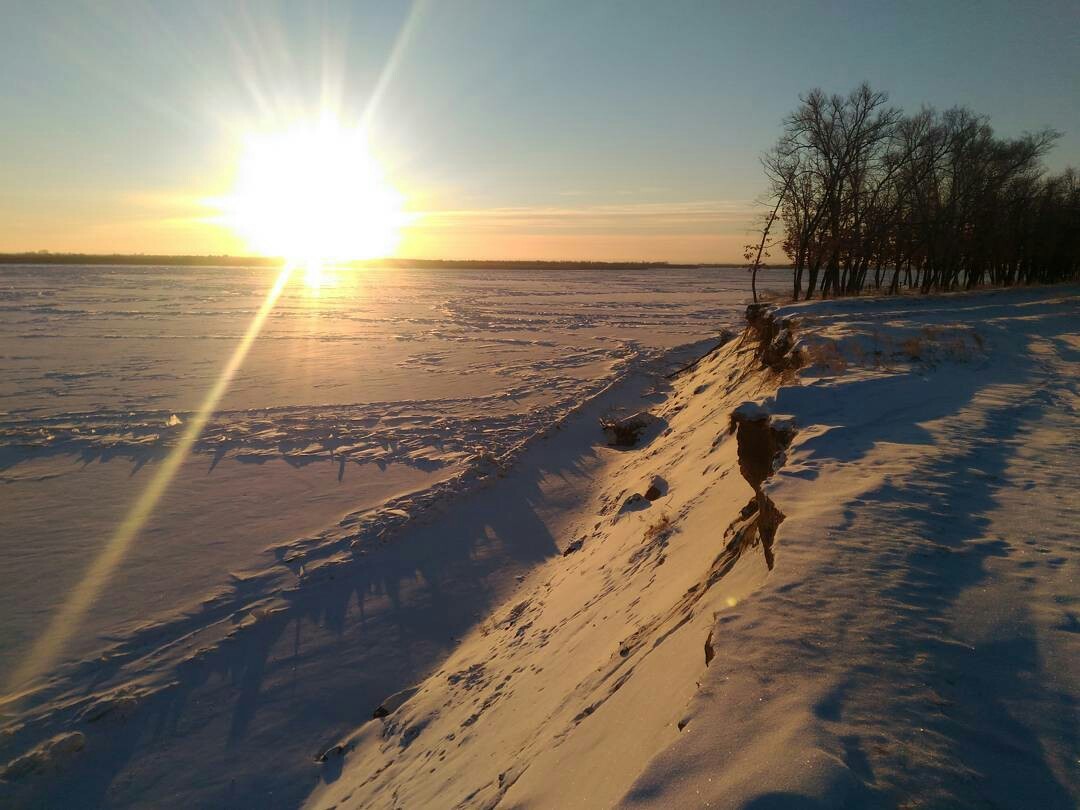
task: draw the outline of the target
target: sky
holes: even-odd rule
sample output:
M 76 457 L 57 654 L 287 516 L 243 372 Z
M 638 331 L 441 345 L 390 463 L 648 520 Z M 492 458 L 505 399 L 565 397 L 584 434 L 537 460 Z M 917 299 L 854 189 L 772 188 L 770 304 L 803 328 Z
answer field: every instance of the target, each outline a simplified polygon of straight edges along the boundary
M 0 251 L 245 254 L 253 247 L 212 205 L 232 188 L 250 135 L 284 130 L 332 110 L 341 122 L 363 123 L 371 153 L 408 212 L 396 254 L 426 258 L 735 261 L 748 241 L 764 187 L 758 156 L 776 140 L 784 116 L 811 87 L 845 93 L 865 79 L 904 109 L 964 105 L 989 116 L 999 135 L 1011 136 L 1049 126 L 1065 133 L 1046 163 L 1053 170 L 1080 163 L 1080 2 L 1055 2 L 605 2 L 429 0 L 425 2 L 64 2 L 0 0 Z

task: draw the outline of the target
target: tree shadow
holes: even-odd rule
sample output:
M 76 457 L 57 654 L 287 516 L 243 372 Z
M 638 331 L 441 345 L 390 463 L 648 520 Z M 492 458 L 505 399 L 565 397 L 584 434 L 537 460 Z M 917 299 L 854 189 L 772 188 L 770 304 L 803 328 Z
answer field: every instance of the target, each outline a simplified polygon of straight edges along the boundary
M 879 596 L 892 606 L 894 619 L 871 636 L 871 645 L 881 655 L 872 672 L 857 668 L 814 707 L 816 716 L 827 723 L 873 717 L 919 732 L 922 747 L 934 751 L 937 765 L 917 776 L 923 794 L 946 803 L 994 800 L 1006 806 L 1072 807 L 1075 799 L 1057 778 L 1030 717 L 1016 707 L 1034 707 L 1072 751 L 1077 750 L 1076 701 L 1068 691 L 1041 676 L 1038 629 L 1027 617 L 1013 621 L 995 641 L 973 647 L 955 642 L 949 630 L 962 596 L 988 579 L 987 560 L 1008 557 L 1017 550 L 1001 538 L 988 536 L 992 513 L 1000 507 L 998 492 L 1009 484 L 1007 469 L 1024 441 L 1025 427 L 1042 418 L 1050 403 L 1042 393 L 1048 372 L 1031 352 L 1020 363 L 924 381 L 912 380 L 911 375 L 852 382 L 839 387 L 839 401 L 824 388 L 817 403 L 813 386 L 796 393 L 799 407 L 825 415 L 831 407 L 840 431 L 803 443 L 809 458 L 820 463 L 853 463 L 864 457 L 878 441 L 938 445 L 901 478 L 886 481 L 851 505 L 838 529 L 839 535 L 887 536 L 892 525 L 932 544 L 893 545 L 872 555 L 866 576 L 870 582 L 899 570 L 903 578 Z M 910 673 L 912 660 L 920 660 L 919 678 L 944 698 L 949 711 L 930 710 L 912 698 L 894 693 L 886 707 L 860 705 L 856 683 L 880 695 L 869 683 L 886 676 L 881 672 Z M 844 738 L 845 764 L 869 786 L 875 785 L 871 764 L 856 735 Z M 1076 328 L 1062 319 L 1044 319 L 1032 328 L 1034 335 L 1058 327 Z M 803 806 L 798 798 L 776 795 L 755 806 Z M 902 796 L 881 794 L 861 806 L 893 806 Z M 934 385 L 949 385 L 949 396 L 934 401 Z M 935 437 L 922 425 L 944 419 Z M 861 421 L 874 426 L 849 432 L 848 425 Z M 990 394 L 995 385 L 1006 385 L 1007 396 Z
M 598 449 L 584 441 L 573 444 L 578 452 L 568 455 L 564 443 L 540 441 L 530 447 L 528 459 L 504 478 L 498 476 L 437 508 L 419 512 L 398 538 L 364 547 L 362 552 L 331 554 L 297 580 L 283 562 L 273 573 L 282 583 L 266 601 L 257 596 L 267 579 L 237 580 L 229 597 L 210 601 L 169 631 L 182 639 L 213 622 L 234 622 L 230 633 L 171 666 L 165 685 L 141 697 L 132 711 L 109 711 L 91 723 L 79 717 L 77 709 L 37 719 L 0 744 L 0 750 L 18 753 L 58 729 L 76 728 L 87 735 L 87 748 L 64 771 L 13 786 L 12 802 L 64 806 L 131 804 L 225 806 L 232 795 L 259 806 L 288 807 L 299 805 L 319 781 L 333 778 L 341 763 L 314 764 L 315 756 L 348 732 L 371 720 L 373 710 L 388 695 L 423 679 L 512 588 L 513 574 L 558 554 L 558 544 L 537 510 L 547 501 L 543 485 L 548 478 L 582 479 Z M 115 648 L 115 660 L 82 663 L 84 697 L 123 682 L 127 663 L 174 642 L 148 629 Z M 603 440 L 594 415 L 577 414 L 577 434 Z M 300 779 L 295 758 L 298 748 L 305 753 Z M 193 777 L 192 763 L 203 769 Z

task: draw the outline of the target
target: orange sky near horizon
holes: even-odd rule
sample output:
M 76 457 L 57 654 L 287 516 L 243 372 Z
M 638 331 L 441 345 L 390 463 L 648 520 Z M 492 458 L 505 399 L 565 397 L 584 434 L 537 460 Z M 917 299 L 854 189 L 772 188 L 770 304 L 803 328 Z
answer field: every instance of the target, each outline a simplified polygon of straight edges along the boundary
M 1076 104 L 1075 0 L 1039 14 L 1017 15 L 1010 3 L 980 5 L 977 37 L 965 4 L 935 4 L 935 25 L 900 4 L 791 4 L 781 16 L 768 4 L 656 4 L 410 0 L 404 2 L 234 3 L 53 2 L 10 3 L 0 27 L 0 94 L 6 121 L 0 132 L 0 252 L 32 251 L 209 255 L 316 254 L 326 245 L 326 260 L 387 255 L 422 258 L 654 261 L 738 264 L 766 208 L 757 202 L 769 187 L 759 162 L 801 95 L 816 86 L 842 94 L 864 79 L 902 109 L 968 107 L 989 117 L 1006 138 L 1047 125 L 1064 133 L 1046 162 L 1052 172 L 1080 163 L 1080 105 Z M 275 136 L 316 128 L 331 116 L 338 159 L 328 160 L 320 147 L 291 152 L 295 161 L 268 160 L 262 182 L 236 183 L 252 139 L 273 152 Z M 351 162 L 358 177 L 374 167 L 371 184 L 355 182 L 334 170 Z M 844 49 L 806 47 L 807 43 L 844 42 Z M 768 261 L 787 261 L 778 247 Z M 311 164 L 323 177 L 310 183 Z
M 422 259 L 647 261 L 739 263 L 756 212 L 750 203 L 735 204 L 704 201 L 684 204 L 634 204 L 552 207 L 413 211 L 414 219 L 402 228 L 395 256 Z M 192 201 L 164 197 L 112 199 L 104 195 L 97 201 L 71 196 L 52 199 L 42 197 L 29 207 L 24 198 L 17 207 L 0 198 L 0 252 L 12 253 L 45 250 L 58 253 L 200 255 L 259 255 L 240 235 Z

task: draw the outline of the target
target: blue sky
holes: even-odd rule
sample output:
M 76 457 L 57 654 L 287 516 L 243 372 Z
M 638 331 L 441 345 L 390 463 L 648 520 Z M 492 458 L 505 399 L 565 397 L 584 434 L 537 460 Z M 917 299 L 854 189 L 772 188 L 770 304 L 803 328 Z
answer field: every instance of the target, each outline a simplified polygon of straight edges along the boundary
M 281 127 L 332 104 L 346 121 L 360 118 L 382 81 L 371 119 L 371 146 L 419 218 L 403 252 L 446 257 L 729 260 L 738 256 L 763 181 L 756 157 L 776 139 L 781 119 L 812 86 L 843 93 L 865 79 L 902 107 L 965 105 L 990 116 L 1001 135 L 1051 126 L 1066 133 L 1048 161 L 1052 169 L 1080 163 L 1080 3 L 678 2 L 537 2 L 215 3 L 0 2 L 0 102 L 5 113 L 0 135 L 0 250 L 34 249 L 156 252 L 242 252 L 244 247 L 228 230 L 206 222 L 199 200 L 224 191 L 244 133 Z

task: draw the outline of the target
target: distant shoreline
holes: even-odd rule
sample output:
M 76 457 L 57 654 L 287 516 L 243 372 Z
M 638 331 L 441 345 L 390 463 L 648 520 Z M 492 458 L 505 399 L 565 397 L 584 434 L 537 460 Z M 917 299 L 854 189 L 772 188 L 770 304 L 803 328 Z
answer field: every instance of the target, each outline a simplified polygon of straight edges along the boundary
M 217 255 L 94 254 L 30 252 L 32 253 L 0 253 L 0 264 L 74 265 L 177 266 L 222 267 L 269 267 L 282 265 L 283 259 L 274 257 Z M 569 268 L 592 269 L 633 269 L 652 268 L 675 269 L 724 268 L 739 266 L 731 263 L 705 263 L 633 262 L 519 260 L 457 260 L 385 258 L 342 262 L 338 264 L 360 267 L 478 269 L 546 269 Z

